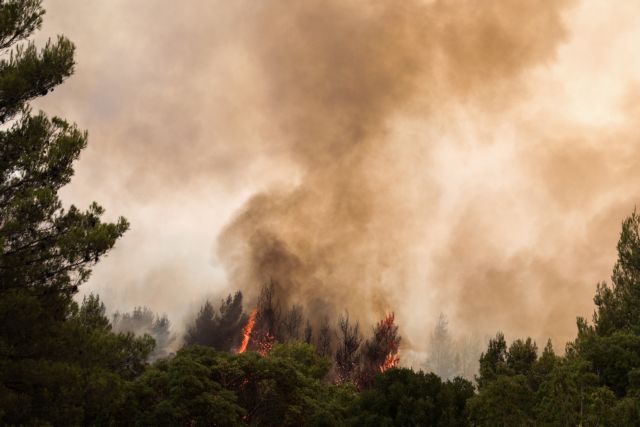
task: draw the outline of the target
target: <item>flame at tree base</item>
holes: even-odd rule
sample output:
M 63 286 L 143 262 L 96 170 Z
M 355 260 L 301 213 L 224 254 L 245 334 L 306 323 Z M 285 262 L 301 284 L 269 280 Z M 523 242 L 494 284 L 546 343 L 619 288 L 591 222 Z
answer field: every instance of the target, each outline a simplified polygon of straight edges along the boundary
M 375 334 L 379 337 L 381 342 L 387 342 L 387 354 L 384 361 L 379 367 L 380 372 L 385 372 L 386 370 L 394 368 L 398 366 L 400 360 L 399 353 L 399 346 L 400 340 L 397 336 L 397 327 L 395 324 L 395 317 L 394 313 L 391 313 L 384 318 L 377 326 Z
M 248 345 L 251 338 L 251 334 L 255 325 L 255 321 L 257 313 L 257 309 L 254 309 L 251 313 L 248 319 L 247 323 L 243 329 L 243 339 L 241 344 L 237 352 L 239 354 L 244 353 L 246 350 Z

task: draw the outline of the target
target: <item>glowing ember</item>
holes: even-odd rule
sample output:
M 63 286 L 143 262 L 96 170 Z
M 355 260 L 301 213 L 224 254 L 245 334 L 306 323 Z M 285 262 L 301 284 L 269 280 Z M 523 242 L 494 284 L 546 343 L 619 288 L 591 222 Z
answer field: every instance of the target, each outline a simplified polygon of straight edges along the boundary
M 238 350 L 239 354 L 245 352 L 249 342 L 251 338 L 251 334 L 255 324 L 255 320 L 257 313 L 257 309 L 254 309 L 251 313 L 247 322 L 247 323 L 243 329 L 243 339 L 241 345 Z
M 264 337 L 260 342 L 258 346 L 259 347 L 257 351 L 261 356 L 266 357 L 270 352 L 272 348 L 275 341 L 275 337 L 269 333 L 266 333 Z

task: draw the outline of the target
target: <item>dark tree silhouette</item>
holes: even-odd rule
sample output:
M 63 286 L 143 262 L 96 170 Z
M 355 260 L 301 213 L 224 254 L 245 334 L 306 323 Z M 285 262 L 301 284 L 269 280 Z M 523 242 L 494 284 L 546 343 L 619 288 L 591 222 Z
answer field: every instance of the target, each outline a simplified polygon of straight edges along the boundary
M 338 346 L 335 357 L 337 376 L 338 383 L 351 382 L 355 382 L 360 362 L 360 356 L 359 351 L 362 340 L 359 330 L 359 323 L 351 324 L 348 312 L 344 315 L 339 317 L 338 324 Z
M 222 351 L 234 351 L 238 346 L 242 338 L 242 329 L 247 318 L 246 314 L 243 314 L 242 303 L 243 298 L 242 293 L 238 291 L 234 295 L 230 295 L 225 299 L 221 301 L 219 308 L 217 312 L 211 303 L 207 300 L 201 308 L 193 322 L 187 329 L 184 340 L 185 345 L 199 344 L 212 347 L 217 350 Z

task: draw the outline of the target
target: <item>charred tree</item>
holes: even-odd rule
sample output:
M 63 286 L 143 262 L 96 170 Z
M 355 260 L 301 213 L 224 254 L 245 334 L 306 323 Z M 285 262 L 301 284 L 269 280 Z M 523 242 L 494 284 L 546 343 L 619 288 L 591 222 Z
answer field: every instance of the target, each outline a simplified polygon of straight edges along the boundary
M 398 334 L 398 327 L 395 323 L 395 315 L 391 313 L 375 325 L 372 337 L 363 344 L 362 356 L 363 361 L 358 380 L 358 385 L 362 388 L 367 388 L 371 386 L 376 375 L 389 369 L 396 367 L 399 361 L 398 352 L 401 338 Z
M 282 340 L 281 314 L 281 310 L 275 295 L 275 285 L 273 281 L 269 285 L 263 286 L 258 300 L 257 309 L 256 323 L 249 346 L 250 349 L 258 352 L 263 355 L 268 354 L 276 340 Z
M 333 350 L 333 332 L 330 325 L 329 320 L 326 315 L 322 320 L 319 327 L 316 342 L 316 350 L 318 354 L 323 357 L 331 357 Z
M 306 325 L 304 331 L 304 342 L 308 344 L 312 344 L 313 334 L 313 329 L 311 325 L 309 320 L 307 318 Z
M 299 341 L 303 322 L 303 310 L 302 306 L 296 304 L 291 307 L 285 314 L 282 321 L 282 339 L 284 342 L 295 341 Z
M 344 316 L 340 316 L 338 323 L 338 348 L 335 356 L 337 379 L 338 383 L 352 382 L 356 382 L 357 378 L 357 374 L 360 362 L 360 356 L 359 351 L 362 340 L 359 330 L 359 324 L 356 320 L 355 324 L 351 323 L 348 313 L 347 312 Z

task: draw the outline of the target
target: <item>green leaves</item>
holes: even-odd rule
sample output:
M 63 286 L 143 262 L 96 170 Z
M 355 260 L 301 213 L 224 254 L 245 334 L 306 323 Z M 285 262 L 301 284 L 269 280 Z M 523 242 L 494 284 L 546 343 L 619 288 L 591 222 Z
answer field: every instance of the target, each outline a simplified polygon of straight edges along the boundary
M 55 43 L 49 40 L 43 49 L 38 50 L 33 43 L 17 46 L 8 57 L 0 61 L 0 124 L 6 122 L 20 112 L 28 101 L 34 98 L 45 95 L 55 87 L 60 84 L 73 73 L 74 63 L 74 45 L 66 38 L 59 36 Z
M 87 133 L 59 118 L 49 118 L 43 113 L 32 115 L 28 106 L 29 101 L 50 91 L 73 73 L 74 45 L 62 35 L 39 50 L 31 41 L 15 45 L 41 26 L 43 11 L 40 0 L 2 0 L 0 4 L 0 96 L 0 166 L 0 385 L 0 422 L 4 424 L 29 425 L 53 424 L 57 425 L 108 424 L 122 398 L 122 383 L 139 375 L 146 366 L 146 359 L 154 344 L 151 337 L 136 338 L 131 334 L 112 334 L 101 303 L 94 297 L 87 298 L 79 309 L 72 300 L 80 285 L 88 279 L 93 265 L 112 248 L 128 227 L 127 220 L 120 218 L 114 223 L 102 222 L 103 209 L 95 203 L 83 211 L 74 206 L 64 209 L 57 194 L 60 188 L 69 183 L 73 174 L 73 163 L 87 144 Z
M 29 37 L 33 31 L 39 28 L 42 22 L 42 17 L 45 12 L 41 6 L 42 0 L 5 0 L 0 3 L 0 50 L 5 49 L 17 42 Z
M 640 217 L 635 211 L 623 222 L 619 241 L 617 246 L 618 258 L 613 270 L 611 287 L 604 283 L 598 285 L 594 300 L 597 308 L 594 318 L 595 327 L 599 335 L 609 335 L 622 330 L 640 334 Z
M 175 358 L 157 363 L 131 384 L 127 396 L 128 406 L 123 416 L 134 425 L 243 425 L 247 424 L 271 426 L 292 425 L 306 425 L 322 420 L 332 420 L 343 416 L 350 394 L 321 380 L 328 368 L 328 361 L 317 356 L 311 346 L 301 343 L 275 346 L 269 356 L 264 358 L 252 352 L 238 355 L 217 352 L 209 347 L 193 346 L 179 351 Z

